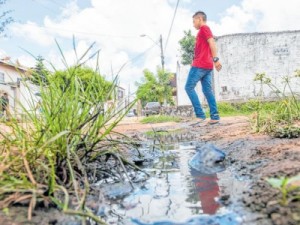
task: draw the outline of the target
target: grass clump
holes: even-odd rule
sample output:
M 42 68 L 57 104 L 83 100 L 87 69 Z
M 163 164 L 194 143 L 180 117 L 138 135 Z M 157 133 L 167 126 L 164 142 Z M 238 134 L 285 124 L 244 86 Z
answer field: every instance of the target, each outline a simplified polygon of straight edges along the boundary
M 278 102 L 272 101 L 273 102 L 268 101 L 261 103 L 254 99 L 255 100 L 250 100 L 246 102 L 240 103 L 234 103 L 222 102 L 218 103 L 218 109 L 221 117 L 222 116 L 247 116 L 251 115 L 257 111 L 259 107 L 261 111 L 268 113 L 276 109 Z M 262 105 L 260 107 L 259 103 L 260 104 Z
M 283 137 L 294 138 L 299 137 L 299 132 L 300 128 L 298 124 L 300 119 L 300 104 L 299 97 L 296 93 L 291 87 L 291 81 L 299 78 L 299 71 L 296 71 L 296 76 L 288 76 L 281 78 L 284 85 L 282 89 L 280 89 L 273 84 L 271 79 L 267 77 L 264 73 L 257 74 L 254 80 L 260 83 L 260 93 L 257 99 L 257 105 L 254 120 L 253 119 L 256 132 L 267 132 L 272 134 L 276 137 Z M 276 96 L 276 100 L 273 106 L 267 105 L 264 101 L 264 96 L 263 87 L 265 86 L 269 87 Z
M 90 209 L 86 207 L 85 202 L 90 189 L 90 164 L 94 163 L 100 166 L 106 162 L 101 158 L 110 155 L 114 155 L 122 170 L 124 158 L 119 154 L 118 147 L 119 142 L 113 140 L 110 135 L 113 129 L 124 116 L 126 112 L 115 105 L 105 107 L 106 101 L 115 99 L 116 82 L 105 82 L 100 76 L 98 72 L 84 67 L 84 58 L 88 58 L 90 47 L 77 61 L 74 66 L 69 67 L 62 53 L 66 69 L 46 76 L 47 82 L 40 80 L 40 100 L 38 104 L 39 109 L 35 111 L 36 105 L 33 99 L 28 100 L 32 108 L 23 110 L 26 115 L 26 121 L 12 120 L 6 123 L 11 132 L 0 132 L 0 208 L 4 209 L 18 202 L 22 202 L 28 205 L 28 217 L 30 221 L 33 210 L 39 202 L 47 202 L 58 207 L 68 214 L 82 216 L 84 225 L 86 217 L 93 219 L 98 224 L 106 224 L 101 218 L 95 216 Z M 71 197 L 73 204 L 75 201 L 76 208 L 70 207 Z
M 147 117 L 146 117 L 141 120 L 140 122 L 146 124 L 151 123 L 155 123 L 172 122 L 179 122 L 182 120 L 178 117 L 165 115 L 155 115 Z

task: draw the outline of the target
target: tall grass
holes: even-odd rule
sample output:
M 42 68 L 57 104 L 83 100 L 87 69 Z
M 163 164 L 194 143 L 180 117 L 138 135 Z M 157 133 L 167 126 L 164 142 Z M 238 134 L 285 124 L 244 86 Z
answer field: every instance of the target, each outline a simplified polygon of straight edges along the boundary
M 286 76 L 282 78 L 283 88 L 279 89 L 272 81 L 272 80 L 263 73 L 257 74 L 254 80 L 260 82 L 261 88 L 261 94 L 257 101 L 259 105 L 257 108 L 255 121 L 256 131 L 264 131 L 275 134 L 275 136 L 282 137 L 296 137 L 300 136 L 300 127 L 296 125 L 300 118 L 300 108 L 299 95 L 293 90 L 291 86 L 291 82 L 295 82 L 299 77 L 299 71 L 296 71 L 295 76 Z M 276 96 L 276 106 L 266 114 L 263 109 L 265 104 L 263 100 L 263 86 L 268 86 Z
M 66 213 L 79 215 L 83 217 L 83 225 L 87 216 L 101 224 L 105 224 L 99 217 L 95 217 L 91 211 L 85 206 L 85 200 L 89 190 L 88 165 L 93 162 L 100 162 L 100 157 L 107 154 L 117 154 L 116 142 L 112 141 L 110 135 L 113 129 L 126 114 L 125 109 L 119 109 L 114 105 L 106 109 L 105 102 L 109 99 L 113 99 L 116 86 L 116 81 L 112 84 L 109 90 L 103 91 L 96 78 L 91 78 L 90 82 L 85 83 L 77 76 L 77 72 L 84 63 L 84 58 L 88 58 L 91 48 L 89 48 L 77 61 L 76 66 L 69 67 L 62 53 L 63 62 L 66 66 L 66 72 L 68 79 L 55 79 L 49 74 L 47 85 L 41 81 L 40 90 L 41 99 L 39 105 L 39 110 L 35 110 L 33 100 L 31 109 L 27 110 L 23 107 L 23 111 L 26 115 L 26 121 L 21 122 L 15 118 L 6 123 L 11 131 L 7 132 L 0 131 L 0 207 L 5 208 L 19 202 L 24 202 L 28 204 L 28 218 L 30 219 L 37 202 L 46 202 L 54 204 L 60 208 Z M 77 208 L 69 208 L 70 193 L 77 199 Z M 122 158 L 118 156 L 122 164 Z M 93 56 L 99 54 L 96 52 Z

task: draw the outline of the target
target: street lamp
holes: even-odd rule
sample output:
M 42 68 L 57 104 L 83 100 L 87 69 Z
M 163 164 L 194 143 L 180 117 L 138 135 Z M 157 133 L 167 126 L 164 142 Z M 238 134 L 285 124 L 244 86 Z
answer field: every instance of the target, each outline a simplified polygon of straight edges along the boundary
M 146 37 L 148 38 L 153 42 L 160 47 L 161 51 L 161 62 L 163 72 L 164 70 L 164 56 L 163 52 L 162 39 L 162 35 L 160 35 L 159 46 L 158 43 L 155 41 L 149 36 L 145 34 L 141 34 L 140 36 L 142 37 Z

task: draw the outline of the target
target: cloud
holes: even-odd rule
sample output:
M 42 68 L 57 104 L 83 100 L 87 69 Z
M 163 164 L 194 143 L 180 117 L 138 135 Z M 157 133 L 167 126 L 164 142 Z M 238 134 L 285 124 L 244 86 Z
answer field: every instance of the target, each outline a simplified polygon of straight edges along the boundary
M 95 41 L 95 49 L 101 49 L 100 56 L 100 67 L 101 73 L 111 77 L 112 70 L 115 74 L 126 63 L 120 74 L 121 83 L 129 83 L 135 81 L 139 81 L 145 68 L 155 72 L 157 66 L 161 65 L 159 39 L 160 34 L 162 34 L 165 57 L 165 68 L 174 73 L 179 53 L 179 46 L 178 42 L 183 36 L 183 30 L 190 29 L 195 32 L 192 26 L 191 16 L 195 9 L 182 8 L 181 5 L 189 5 L 180 3 L 166 50 L 165 48 L 166 40 L 173 16 L 176 0 L 92 0 L 89 7 L 80 10 L 75 0 L 72 0 L 56 18 L 45 17 L 41 26 L 29 21 L 24 24 L 16 24 L 12 27 L 14 34 L 38 44 L 49 48 L 49 54 L 43 56 L 59 68 L 63 68 L 59 52 L 54 44 L 54 38 L 58 39 L 69 64 L 73 64 L 76 60 L 72 45 L 72 39 L 75 34 L 78 55 L 82 54 Z M 298 11 L 300 4 L 299 0 L 288 0 L 284 1 L 274 0 L 243 0 L 240 4 L 231 6 L 222 13 L 219 21 L 208 21 L 215 35 L 220 35 L 245 32 L 255 32 L 289 30 L 300 29 L 300 15 Z M 146 37 L 140 37 L 141 34 L 147 34 L 152 40 Z M 96 61 L 94 58 L 89 64 L 95 65 Z M 183 0 L 182 3 L 192 2 L 189 0 Z
M 35 67 L 36 63 L 36 59 L 35 61 L 34 57 L 27 55 L 23 55 L 19 57 L 18 58 L 18 62 L 19 60 L 20 64 L 25 66 L 29 68 Z
M 275 0 L 243 0 L 239 6 L 234 5 L 226 10 L 219 22 L 214 21 L 210 21 L 209 23 L 213 29 L 215 35 L 222 35 L 234 33 L 251 32 L 262 32 L 275 31 L 292 30 L 296 30 L 300 29 L 300 25 L 298 21 L 300 20 L 299 7 L 300 9 L 300 2 L 297 0 L 289 0 L 283 1 Z
M 25 24 L 16 23 L 12 25 L 10 29 L 14 34 L 14 35 L 18 36 L 27 40 L 30 40 L 36 42 L 36 44 L 38 44 L 44 46 L 48 46 L 52 44 L 53 43 L 53 39 L 51 33 L 48 31 L 37 25 L 36 23 L 30 21 Z
M 156 70 L 157 65 L 160 65 L 160 47 L 158 43 L 159 35 L 163 34 L 164 46 L 174 12 L 174 4 L 170 4 L 167 0 L 155 0 L 151 1 L 131 0 L 117 1 L 119 0 L 91 0 L 91 7 L 80 10 L 72 3 L 69 7 L 71 13 L 67 16 L 60 17 L 60 20 L 55 20 L 48 17 L 44 18 L 44 26 L 57 36 L 71 40 L 73 33 L 78 40 L 88 43 L 96 42 L 97 46 L 101 49 L 100 58 L 100 63 L 104 74 L 111 74 L 111 67 L 116 71 L 127 61 L 134 59 L 134 64 L 128 63 L 120 75 L 121 79 L 128 80 L 126 76 L 125 70 L 134 70 L 137 75 L 136 69 L 139 68 L 139 76 L 141 75 L 144 68 L 148 68 L 152 70 Z M 175 71 L 177 57 L 178 41 L 183 35 L 183 30 L 192 29 L 191 14 L 187 9 L 178 9 L 174 25 L 168 43 L 167 51 L 165 52 L 166 64 L 166 68 Z M 137 59 L 136 58 L 151 46 L 155 46 Z M 146 37 L 141 38 L 140 34 L 147 34 L 152 40 Z

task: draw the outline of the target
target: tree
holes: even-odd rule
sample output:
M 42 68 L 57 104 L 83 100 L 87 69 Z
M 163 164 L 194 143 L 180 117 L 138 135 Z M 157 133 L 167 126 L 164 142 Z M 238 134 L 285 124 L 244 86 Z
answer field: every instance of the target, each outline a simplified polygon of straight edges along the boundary
M 8 24 L 12 23 L 13 22 L 13 18 L 10 16 L 11 10 L 6 10 L 2 11 L 1 9 L 0 14 L 0 34 L 1 36 L 4 32 Z M 6 2 L 6 0 L 0 0 L 0 8 L 4 7 L 3 6 Z
M 195 36 L 192 35 L 191 30 L 187 30 L 189 31 L 184 31 L 184 35 L 185 35 L 179 42 L 179 43 L 181 47 L 180 51 L 181 53 L 181 59 L 182 57 L 181 63 L 184 65 L 190 65 L 192 62 L 194 54 Z
M 160 68 L 157 69 L 157 73 L 156 75 L 150 71 L 146 69 L 145 71 L 144 69 L 144 76 L 142 82 L 140 83 L 137 82 L 136 84 L 138 87 L 137 93 L 137 97 L 142 100 L 142 105 L 145 105 L 147 101 L 148 102 L 154 101 L 155 102 L 160 102 L 160 104 L 163 104 L 164 102 L 168 103 L 173 104 L 172 93 L 173 90 L 171 86 L 170 87 L 170 82 L 173 76 L 174 75 L 170 73 L 165 71 Z
M 34 84 L 39 85 L 44 85 L 48 84 L 48 78 L 50 74 L 50 71 L 45 67 L 44 62 L 43 64 L 44 58 L 42 56 L 38 56 L 36 60 L 36 64 L 34 69 L 33 70 L 31 74 L 31 78 L 30 79 Z
M 86 100 L 96 103 L 108 101 L 107 96 L 110 91 L 111 91 L 112 87 L 112 83 L 104 79 L 99 73 L 88 67 L 83 66 L 79 67 L 72 67 L 69 69 L 62 71 L 57 71 L 49 78 L 55 80 L 60 84 L 59 88 L 63 91 L 70 86 L 71 80 L 75 79 L 79 83 L 82 88 L 79 91 L 83 93 Z M 93 81 L 93 85 L 89 84 Z

